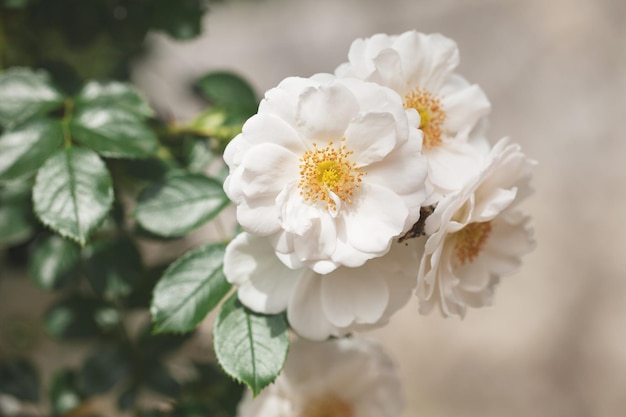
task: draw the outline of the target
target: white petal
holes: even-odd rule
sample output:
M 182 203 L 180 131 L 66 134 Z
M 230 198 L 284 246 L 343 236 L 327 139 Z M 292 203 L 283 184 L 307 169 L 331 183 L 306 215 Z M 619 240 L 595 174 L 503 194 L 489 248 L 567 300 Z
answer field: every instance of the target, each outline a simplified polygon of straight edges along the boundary
M 398 50 L 403 58 L 403 63 L 410 85 L 417 86 L 436 93 L 450 76 L 459 63 L 459 54 L 456 42 L 439 34 L 433 34 L 427 35 L 415 32 L 402 34 L 394 44 L 394 48 Z
M 454 139 L 446 141 L 440 146 L 424 151 L 428 162 L 428 178 L 435 187 L 436 191 L 443 194 L 447 194 L 458 191 L 466 185 L 468 181 L 478 176 L 483 165 L 483 156 L 470 145 L 466 143 L 456 141 Z
M 380 256 L 388 250 L 391 239 L 399 235 L 403 230 L 409 212 L 401 197 L 384 187 L 374 184 L 363 182 L 353 202 L 353 208 L 344 210 L 341 217 L 345 223 L 346 233 L 349 244 L 358 250 Z
M 272 196 L 268 197 L 263 197 L 240 202 L 237 207 L 236 212 L 237 220 L 245 231 L 258 235 L 267 236 L 280 230 L 279 211 Z
M 396 130 L 397 124 L 395 119 L 391 113 L 368 113 L 359 117 L 355 120 L 351 122 L 345 133 L 345 145 L 348 151 L 354 152 L 350 159 L 361 167 L 380 161 L 386 156 L 396 147 L 397 141 Z
M 311 142 L 320 142 L 325 145 L 329 141 L 338 142 L 344 135 L 349 123 L 357 114 L 359 110 L 359 105 L 353 93 L 343 85 L 336 83 L 328 85 L 323 85 L 318 88 L 309 87 L 301 93 L 296 115 L 300 132 Z
M 383 278 L 376 269 L 368 268 L 367 263 L 362 267 L 356 269 L 348 268 L 340 268 L 330 274 L 320 277 L 322 281 L 322 305 L 328 319 L 337 327 L 346 327 L 354 323 L 374 323 L 381 318 L 386 308 L 389 297 L 388 290 Z
M 374 59 L 374 63 L 376 70 L 368 79 L 368 80 L 388 87 L 401 94 L 406 87 L 406 83 L 403 78 L 404 74 L 402 70 L 402 60 L 397 51 L 388 48 L 382 50 Z
M 256 312 L 267 314 L 276 314 L 285 310 L 294 288 L 302 272 L 298 270 L 292 270 L 283 265 L 275 256 L 272 248 L 267 240 L 247 233 L 241 233 L 227 246 L 224 258 L 224 273 L 228 281 L 239 286 L 238 295 L 241 302 L 246 306 Z
M 411 140 L 405 142 L 393 152 L 386 157 L 383 162 L 371 164 L 366 168 L 367 174 L 367 183 L 381 185 L 386 187 L 401 195 L 425 193 L 424 184 L 428 171 L 428 166 L 427 161 L 421 154 L 421 145 L 415 141 Z
M 284 120 L 275 114 L 267 113 L 259 113 L 247 120 L 242 129 L 242 133 L 250 144 L 259 145 L 265 143 L 272 143 L 287 149 L 299 156 L 306 148 L 305 144 L 296 131 L 294 126 L 290 125 Z
M 491 220 L 495 217 L 511 204 L 515 199 L 517 190 L 514 188 L 512 189 L 493 189 L 489 195 L 480 196 L 483 198 L 478 199 L 472 217 L 472 221 L 477 222 L 482 222 Z
M 244 169 L 241 180 L 243 181 L 242 190 L 247 197 L 256 197 L 268 194 L 275 196 L 285 187 L 291 182 L 297 179 L 299 175 L 299 167 L 298 156 L 283 147 L 269 143 L 254 146 L 243 158 L 240 168 Z
M 324 260 L 328 259 L 335 249 L 337 238 L 334 219 L 328 213 L 320 212 L 320 216 L 312 221 L 312 226 L 303 236 L 294 236 L 293 240 L 294 250 L 298 258 L 305 263 L 318 260 Z
M 466 136 L 473 129 L 481 118 L 489 113 L 491 109 L 491 104 L 482 89 L 477 84 L 471 85 L 459 75 L 453 75 L 446 83 L 440 92 L 442 106 L 446 113 L 444 128 L 452 132 L 463 132 Z
M 338 336 L 340 331 L 330 322 L 323 311 L 321 297 L 321 280 L 319 275 L 309 272 L 302 276 L 289 302 L 287 313 L 289 322 L 292 328 L 301 336 L 313 340 L 321 341 L 326 339 L 332 335 Z
M 317 84 L 306 78 L 296 77 L 289 77 L 285 79 L 276 87 L 267 91 L 264 98 L 259 105 L 259 113 L 273 114 L 286 122 L 291 126 L 296 126 L 296 112 L 298 96 L 299 92 L 308 87 Z
M 300 195 L 296 181 L 283 189 L 276 199 L 276 203 L 280 210 L 280 219 L 282 228 L 286 231 L 300 236 L 304 235 L 313 226 L 314 220 L 320 216 L 320 209 L 310 205 L 305 202 Z
M 224 151 L 223 158 L 225 162 L 229 167 L 231 171 L 241 163 L 241 159 L 245 154 L 252 144 L 249 140 L 240 133 L 231 140 L 226 147 Z

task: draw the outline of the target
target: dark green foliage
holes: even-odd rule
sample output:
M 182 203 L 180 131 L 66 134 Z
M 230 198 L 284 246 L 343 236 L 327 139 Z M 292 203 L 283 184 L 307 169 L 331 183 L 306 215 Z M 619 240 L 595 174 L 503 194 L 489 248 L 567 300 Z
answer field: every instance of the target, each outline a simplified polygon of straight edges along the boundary
M 30 361 L 23 359 L 13 359 L 0 362 L 0 393 L 4 393 L 9 394 L 21 400 L 29 402 L 35 402 L 39 400 L 39 379 L 38 372 Z
M 30 260 L 29 270 L 31 279 L 36 285 L 45 290 L 56 290 L 62 288 L 75 281 L 79 277 L 80 248 L 74 243 L 57 235 L 50 235 L 38 242 L 35 250 Z
M 49 394 L 51 406 L 55 414 L 60 415 L 64 415 L 79 406 L 85 397 L 78 385 L 78 378 L 76 372 L 66 369 L 56 372 L 52 380 Z
M 148 31 L 161 31 L 182 41 L 199 35 L 207 6 L 205 0 L 0 0 L 0 279 L 6 263 L 27 268 L 23 272 L 41 290 L 51 292 L 41 324 L 47 335 L 66 346 L 70 356 L 75 346 L 88 344 L 89 351 L 74 368 L 57 367 L 46 382 L 48 400 L 38 404 L 42 414 L 56 416 L 78 413 L 95 396 L 117 390 L 117 407 L 134 415 L 203 416 L 233 417 L 244 388 L 213 363 L 187 361 L 191 376 L 180 381 L 168 363 L 195 335 L 193 330 L 223 301 L 232 288 L 222 272 L 226 235 L 189 251 L 178 259 L 176 250 L 146 266 L 143 242 L 158 246 L 179 239 L 217 217 L 229 203 L 222 187 L 226 169 L 218 166 L 224 148 L 258 107 L 258 96 L 245 80 L 229 72 L 208 73 L 194 84 L 195 91 L 206 99 L 207 108 L 191 121 L 174 123 L 158 116 L 142 92 L 126 81 L 131 60 L 140 57 Z M 221 309 L 216 336 L 217 354 L 229 373 L 258 391 L 278 376 L 289 344 L 285 317 L 254 315 L 232 299 Z M 38 370 L 25 358 L 0 361 L 0 391 L 26 402 L 40 402 Z M 168 398 L 173 410 L 155 412 L 138 409 L 146 392 Z M 135 313 L 146 315 L 150 308 L 152 323 L 134 332 Z M 254 350 L 258 363 L 247 355 Z M 219 172 L 214 179 L 205 172 Z M 233 341 L 242 342 L 234 350 Z
M 100 240 L 86 247 L 84 251 L 85 263 L 84 269 L 91 286 L 98 295 L 106 300 L 114 300 L 129 295 L 132 291 L 134 286 L 141 278 L 143 271 L 140 253 L 134 243 L 126 238 Z
M 0 185 L 0 250 L 4 245 L 9 246 L 21 243 L 25 241 L 32 235 L 36 228 L 36 222 L 32 211 L 32 207 L 30 195 L 32 185 L 23 181 L 22 183 L 13 183 L 4 185 Z

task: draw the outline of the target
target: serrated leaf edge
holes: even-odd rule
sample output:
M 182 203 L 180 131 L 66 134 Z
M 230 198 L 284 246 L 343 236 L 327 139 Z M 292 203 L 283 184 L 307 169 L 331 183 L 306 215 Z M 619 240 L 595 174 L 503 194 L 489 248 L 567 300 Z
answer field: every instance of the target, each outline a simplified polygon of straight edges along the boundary
M 252 391 L 253 397 L 255 397 L 265 388 L 275 382 L 278 377 L 284 368 L 289 352 L 291 345 L 289 338 L 288 341 L 287 350 L 285 356 L 281 363 L 280 370 L 275 376 L 264 385 L 256 389 L 242 379 L 232 374 L 225 368 L 219 355 L 217 352 L 216 346 L 217 342 L 220 338 L 216 332 L 218 322 L 221 321 L 222 310 L 224 305 L 230 302 L 234 298 L 238 298 L 236 291 L 229 299 L 224 302 L 221 308 L 212 330 L 213 340 L 213 348 L 216 355 L 216 359 L 223 372 L 229 377 L 236 382 L 248 386 Z M 250 310 L 241 303 L 241 307 L 246 314 L 246 320 L 249 330 L 250 328 L 250 321 L 249 317 L 252 315 L 263 317 L 264 316 L 268 317 L 281 315 L 285 313 L 273 315 L 267 315 L 256 313 Z M 256 370 L 256 361 L 254 364 Z M 255 373 L 255 380 L 256 378 L 256 371 Z M 250 330 L 249 333 L 251 335 Z
M 198 326 L 196 325 L 190 328 L 186 328 L 182 330 L 168 330 L 163 328 L 163 326 L 159 326 L 155 319 L 154 304 L 154 300 L 156 288 L 164 277 L 172 270 L 178 267 L 178 265 L 184 262 L 188 259 L 205 250 L 211 247 L 221 247 L 225 249 L 226 244 L 217 242 L 219 243 L 210 243 L 191 250 L 187 252 L 173 262 L 163 273 L 159 279 L 153 291 L 150 307 L 150 311 L 151 319 L 154 325 L 153 330 L 153 334 L 184 334 L 193 330 Z M 194 295 L 198 290 L 197 288 L 193 292 Z M 190 298 L 186 297 L 182 303 Z

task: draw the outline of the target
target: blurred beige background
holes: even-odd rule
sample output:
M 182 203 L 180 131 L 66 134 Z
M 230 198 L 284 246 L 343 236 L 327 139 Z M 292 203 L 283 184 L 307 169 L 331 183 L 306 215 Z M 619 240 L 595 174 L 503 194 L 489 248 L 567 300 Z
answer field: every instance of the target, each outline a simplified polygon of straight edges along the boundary
M 510 136 L 538 163 L 533 182 L 536 192 L 524 205 L 533 215 L 538 246 L 516 275 L 502 279 L 492 307 L 470 311 L 464 320 L 419 315 L 415 300 L 405 307 L 387 327 L 370 335 L 384 342 L 395 361 L 404 384 L 407 401 L 405 416 L 447 417 L 537 417 L 623 417 L 626 413 L 626 227 L 623 222 L 626 205 L 626 3 L 622 0 L 343 0 L 290 0 L 234 1 L 212 6 L 203 38 L 180 44 L 160 35 L 150 36 L 152 52 L 134 68 L 134 79 L 160 111 L 181 119 L 192 118 L 203 106 L 194 100 L 186 86 L 199 76 L 213 69 L 232 69 L 249 79 L 261 94 L 288 76 L 330 72 L 345 59 L 352 40 L 379 32 L 394 34 L 413 29 L 441 33 L 456 40 L 461 52 L 460 74 L 481 85 L 492 101 L 491 139 Z M 0 293 L 23 295 L 3 298 L 1 308 L 28 325 L 29 316 L 41 314 L 50 298 L 25 282 L 5 280 Z M 81 359 L 46 338 L 34 354 L 37 358 L 61 358 L 77 366 Z M 210 225 L 186 243 L 191 247 L 211 233 Z M 37 305 L 24 304 L 23 300 L 38 297 Z M 210 318 L 203 329 L 209 333 Z M 147 248 L 154 258 L 156 248 Z M 210 346 L 208 335 L 202 342 Z
M 183 45 L 158 36 L 152 38 L 155 49 L 146 61 L 136 67 L 135 80 L 153 95 L 157 107 L 182 119 L 193 116 L 200 107 L 192 101 L 184 85 L 209 69 L 233 69 L 248 78 L 262 93 L 285 77 L 331 71 L 345 60 L 350 43 L 357 37 L 368 37 L 377 32 L 398 33 L 412 29 L 427 32 L 438 32 L 457 40 L 461 53 L 460 73 L 482 86 L 492 101 L 491 139 L 510 136 L 532 157 L 540 161 L 534 176 L 535 194 L 524 206 L 533 214 L 538 245 L 517 274 L 502 280 L 493 307 L 470 311 L 465 320 L 418 315 L 415 301 L 393 318 L 391 325 L 373 335 L 386 344 L 397 363 L 405 388 L 408 405 L 405 416 L 553 416 L 626 416 L 626 227 L 623 222 L 626 209 L 626 3 L 621 0 L 394 0 L 390 1 L 272 0 L 253 2 L 238 2 L 212 6 L 204 38 Z

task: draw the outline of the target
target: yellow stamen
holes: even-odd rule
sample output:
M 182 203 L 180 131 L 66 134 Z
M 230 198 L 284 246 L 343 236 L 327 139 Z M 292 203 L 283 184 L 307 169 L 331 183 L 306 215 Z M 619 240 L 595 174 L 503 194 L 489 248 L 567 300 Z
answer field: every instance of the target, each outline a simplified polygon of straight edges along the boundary
M 423 147 L 426 149 L 431 149 L 441 145 L 443 137 L 443 126 L 446 118 L 446 114 L 441 105 L 440 99 L 431 93 L 418 87 L 405 95 L 404 104 L 404 108 L 412 108 L 418 111 L 421 119 L 419 128 L 423 131 L 424 135 Z
M 300 413 L 298 417 L 354 417 L 355 413 L 352 405 L 332 394 L 319 398 L 314 398 L 308 401 L 305 409 Z
M 325 148 L 318 148 L 317 144 L 313 143 L 313 150 L 307 150 L 300 158 L 300 180 L 298 186 L 305 201 L 313 203 L 320 201 L 325 202 L 325 208 L 329 210 L 337 210 L 337 200 L 352 204 L 352 197 L 354 190 L 358 188 L 363 174 L 358 166 L 348 159 L 353 152 L 347 150 L 344 144 L 346 138 L 342 138 L 340 146 L 335 146 L 331 140 Z
M 454 234 L 454 254 L 456 262 L 456 267 L 462 266 L 468 262 L 473 262 L 485 245 L 492 229 L 492 225 L 491 222 L 484 222 L 480 223 L 470 223 L 462 229 Z

